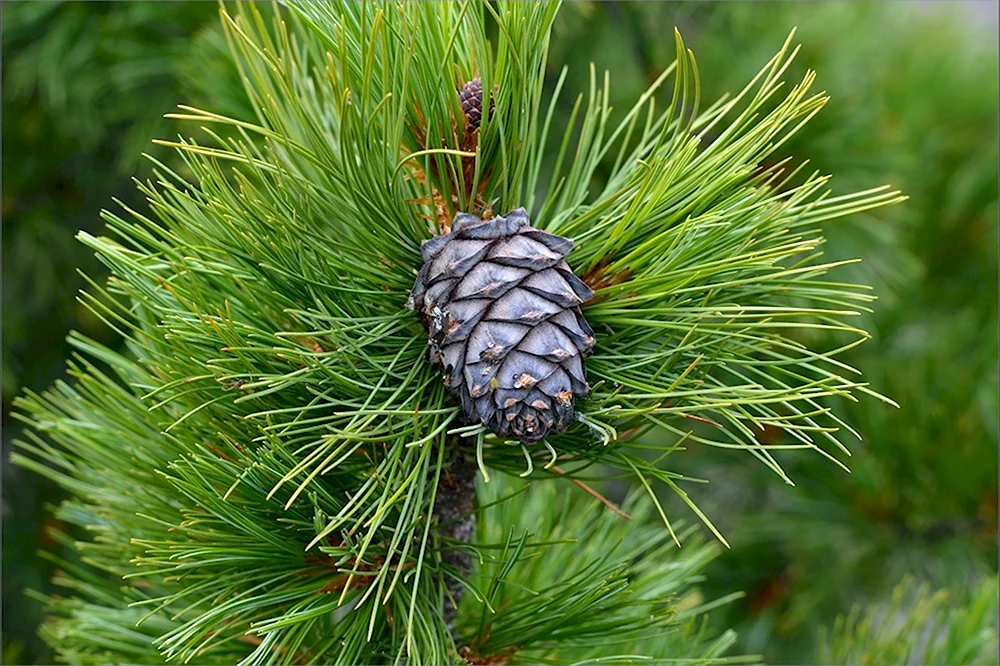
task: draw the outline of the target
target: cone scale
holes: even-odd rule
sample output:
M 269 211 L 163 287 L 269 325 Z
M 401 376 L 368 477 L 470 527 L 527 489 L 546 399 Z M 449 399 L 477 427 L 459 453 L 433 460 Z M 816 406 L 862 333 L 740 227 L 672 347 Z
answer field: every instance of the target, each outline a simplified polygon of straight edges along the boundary
M 486 220 L 461 212 L 455 218 L 450 232 L 422 243 L 423 264 L 406 306 L 419 313 L 429 337 L 428 361 L 441 370 L 445 386 L 460 399 L 467 420 L 482 424 L 499 436 L 530 444 L 564 431 L 573 420 L 574 400 L 588 395 L 584 360 L 595 344 L 594 333 L 579 308 L 594 295 L 591 289 L 573 273 L 564 258 L 573 247 L 573 241 L 533 228 L 525 210 L 521 207 L 503 216 Z

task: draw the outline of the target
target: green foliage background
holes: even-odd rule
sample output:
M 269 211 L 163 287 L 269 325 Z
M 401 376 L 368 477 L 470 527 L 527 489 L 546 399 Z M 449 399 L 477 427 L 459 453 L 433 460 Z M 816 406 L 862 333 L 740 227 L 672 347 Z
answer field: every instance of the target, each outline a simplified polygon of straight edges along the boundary
M 816 455 L 781 459 L 797 486 L 780 487 L 770 472 L 743 454 L 678 457 L 683 472 L 712 481 L 695 496 L 734 546 L 704 571 L 706 598 L 745 590 L 747 597 L 716 613 L 713 621 L 740 634 L 734 652 L 763 654 L 769 663 L 848 660 L 835 632 L 860 631 L 854 618 L 833 627 L 835 617 L 857 603 L 890 603 L 892 591 L 906 574 L 949 592 L 954 603 L 982 604 L 982 585 L 995 585 L 997 550 L 997 38 L 953 6 L 916 7 L 910 3 L 567 3 L 556 22 L 550 63 L 569 64 L 568 90 L 586 90 L 589 60 L 612 73 L 611 103 L 620 114 L 673 58 L 672 26 L 677 25 L 697 57 L 706 100 L 737 89 L 774 53 L 794 25 L 803 48 L 791 77 L 811 67 L 833 99 L 787 150 L 825 173 L 835 173 L 834 188 L 841 193 L 886 181 L 911 196 L 907 203 L 835 223 L 826 229 L 830 260 L 860 256 L 859 279 L 873 285 L 880 300 L 868 327 L 876 337 L 843 360 L 863 369 L 874 388 L 901 403 L 897 411 L 873 400 L 845 407 L 842 416 L 863 434 L 846 475 Z M 115 341 L 76 301 L 76 267 L 101 275 L 89 252 L 72 238 L 77 230 L 99 231 L 99 211 L 115 196 L 134 206 L 140 199 L 128 177 L 147 173 L 140 151 L 166 156 L 147 139 L 175 134 L 164 114 L 181 102 L 233 115 L 246 113 L 242 93 L 227 62 L 214 3 L 3 3 L 3 130 L 3 350 L 4 458 L 16 429 L 8 419 L 10 401 L 22 388 L 45 389 L 62 372 L 66 333 L 72 328 L 109 345 Z M 4 663 L 46 663 L 52 657 L 34 635 L 41 606 L 22 597 L 23 587 L 47 591 L 51 569 L 34 551 L 44 546 L 55 489 L 35 476 L 4 464 Z M 973 652 L 970 661 L 997 661 L 995 651 Z M 820 638 L 820 625 L 831 625 L 834 638 Z M 554 86 L 559 73 L 554 64 L 547 83 Z M 572 99 L 557 111 L 567 120 Z

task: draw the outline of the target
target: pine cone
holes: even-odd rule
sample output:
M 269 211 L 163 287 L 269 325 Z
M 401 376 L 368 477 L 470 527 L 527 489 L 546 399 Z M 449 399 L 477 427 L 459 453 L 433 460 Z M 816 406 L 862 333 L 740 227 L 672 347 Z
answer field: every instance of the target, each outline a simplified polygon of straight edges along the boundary
M 584 357 L 594 347 L 594 334 L 579 307 L 593 296 L 592 290 L 574 274 L 564 259 L 574 242 L 531 227 L 526 211 L 522 207 L 500 217 L 484 220 L 470 214 L 458 213 L 449 233 L 422 243 L 423 265 L 406 306 L 419 312 L 430 337 L 428 360 L 442 370 L 446 387 L 460 398 L 465 415 L 473 422 L 478 421 L 500 436 L 530 443 L 565 430 L 573 418 L 573 396 L 585 397 L 590 391 L 585 379 Z
M 465 84 L 458 92 L 461 107 L 466 119 L 466 131 L 470 134 L 480 127 L 482 117 L 483 97 L 483 91 L 481 78 L 477 76 Z M 490 94 L 489 107 L 490 118 L 494 110 L 495 102 Z

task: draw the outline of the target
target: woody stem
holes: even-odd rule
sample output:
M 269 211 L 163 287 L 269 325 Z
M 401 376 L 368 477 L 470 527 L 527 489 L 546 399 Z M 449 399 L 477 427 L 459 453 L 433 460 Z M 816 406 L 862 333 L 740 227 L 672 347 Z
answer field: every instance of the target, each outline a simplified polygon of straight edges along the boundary
M 469 543 L 472 538 L 475 526 L 475 511 L 476 506 L 475 479 L 478 468 L 475 462 L 470 460 L 457 438 L 450 438 L 448 449 L 453 461 L 442 473 L 438 483 L 438 491 L 433 513 L 439 527 L 437 533 L 441 539 Z M 451 631 L 457 608 L 465 588 L 454 576 L 446 575 L 444 581 L 448 594 L 443 601 L 442 616 Z M 472 571 L 472 556 L 465 551 L 450 550 L 442 553 L 442 562 L 452 567 L 458 576 L 466 577 Z

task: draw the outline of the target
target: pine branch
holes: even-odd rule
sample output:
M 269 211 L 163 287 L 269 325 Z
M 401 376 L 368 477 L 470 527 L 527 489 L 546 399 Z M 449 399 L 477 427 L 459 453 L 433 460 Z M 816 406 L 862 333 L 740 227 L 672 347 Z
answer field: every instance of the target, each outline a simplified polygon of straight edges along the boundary
M 997 581 L 995 576 L 980 581 L 966 598 L 956 599 L 945 588 L 932 593 L 927 585 L 914 586 L 912 579 L 907 578 L 897 586 L 886 604 L 871 605 L 866 608 L 856 605 L 849 614 L 839 616 L 830 630 L 824 627 L 821 633 L 820 663 L 830 664 L 853 663 L 873 664 L 877 663 L 968 664 L 997 662 Z
M 825 277 L 842 262 L 819 263 L 819 223 L 901 200 L 884 188 L 830 198 L 825 179 L 813 174 L 792 187 L 790 175 L 760 165 L 822 107 L 826 97 L 810 93 L 811 73 L 779 99 L 780 80 L 792 55 L 788 42 L 744 91 L 699 113 L 697 67 L 678 35 L 676 60 L 616 129 L 609 128 L 608 82 L 598 91 L 595 75 L 581 124 L 550 140 L 551 111 L 543 118 L 542 89 L 555 3 L 294 3 L 270 25 L 252 3 L 222 15 L 225 34 L 257 116 L 255 123 L 185 107 L 182 116 L 202 122 L 204 138 L 171 141 L 185 164 L 176 170 L 156 161 L 155 181 L 139 183 L 150 212 L 107 213 L 108 237 L 80 234 L 113 276 L 81 299 L 129 342 L 127 357 L 78 336 L 74 383 L 22 399 L 18 407 L 34 429 L 15 461 L 61 483 L 76 497 L 66 506 L 74 524 L 100 532 L 79 545 L 82 558 L 115 577 L 144 583 L 129 607 L 146 610 L 150 621 L 170 619 L 152 643 L 166 661 L 231 662 L 237 650 L 242 664 L 293 663 L 303 658 L 339 663 L 445 663 L 459 659 L 449 620 L 477 578 L 464 576 L 472 558 L 473 448 L 485 481 L 489 472 L 582 479 L 585 469 L 600 463 L 635 476 L 666 529 L 634 549 L 637 561 L 587 557 L 549 574 L 565 583 L 521 599 L 476 632 L 476 656 L 518 654 L 551 661 L 606 656 L 616 641 L 670 625 L 675 612 L 658 594 L 687 584 L 653 564 L 689 532 L 668 517 L 651 482 L 673 491 L 705 524 L 712 524 L 680 485 L 688 479 L 658 466 L 679 444 L 661 440 L 655 465 L 643 446 L 618 434 L 663 427 L 687 442 L 743 449 L 788 479 L 757 431 L 780 426 L 805 447 L 833 458 L 817 441 L 845 452 L 834 433 L 845 426 L 822 401 L 872 393 L 837 356 L 868 336 L 845 322 L 872 299 L 864 290 Z M 404 304 L 438 215 L 479 206 L 479 198 L 500 212 L 528 205 L 534 225 L 575 239 L 570 268 L 591 277 L 600 297 L 584 309 L 600 338 L 586 369 L 593 388 L 570 431 L 536 445 L 503 441 L 470 424 L 426 359 L 425 330 Z M 511 576 L 530 540 L 507 531 L 516 521 L 506 514 L 501 558 L 490 563 L 491 590 L 474 594 L 492 612 L 514 596 Z M 473 153 L 463 149 L 458 89 L 476 73 L 495 95 L 495 113 L 483 115 Z M 820 352 L 801 344 L 790 331 L 832 330 L 850 339 Z M 654 92 L 671 75 L 675 90 L 668 110 L 654 114 Z M 633 568 L 650 595 L 627 599 Z M 604 185 L 594 186 L 597 166 L 617 155 Z M 555 152 L 551 183 L 541 187 L 542 164 Z M 727 635 L 705 649 L 713 659 L 732 641 Z M 691 422 L 715 424 L 710 435 L 692 434 Z M 546 519 L 572 524 L 569 506 Z M 607 535 L 578 527 L 601 548 Z M 58 638 L 87 644 L 88 636 Z
M 477 594 L 466 596 L 456 625 L 466 642 L 460 651 L 470 663 L 499 664 L 515 659 L 535 663 L 579 663 L 590 659 L 627 662 L 646 659 L 704 663 L 741 663 L 754 660 L 751 656 L 722 657 L 736 636 L 728 632 L 714 634 L 706 624 L 706 613 L 736 597 L 706 602 L 696 587 L 700 572 L 719 552 L 718 544 L 701 542 L 692 528 L 682 528 L 690 543 L 677 550 L 668 535 L 655 527 L 654 506 L 641 492 L 631 494 L 624 503 L 634 521 L 623 521 L 595 500 L 561 491 L 559 481 L 538 482 L 503 500 L 517 484 L 510 480 L 500 480 L 480 487 L 483 522 L 475 544 L 478 566 L 469 579 Z

